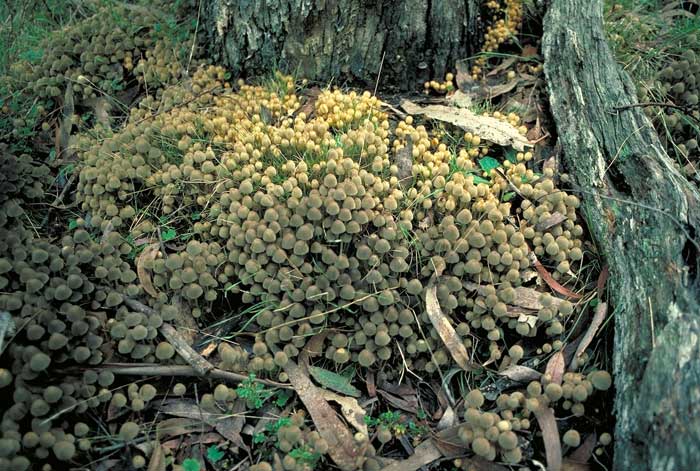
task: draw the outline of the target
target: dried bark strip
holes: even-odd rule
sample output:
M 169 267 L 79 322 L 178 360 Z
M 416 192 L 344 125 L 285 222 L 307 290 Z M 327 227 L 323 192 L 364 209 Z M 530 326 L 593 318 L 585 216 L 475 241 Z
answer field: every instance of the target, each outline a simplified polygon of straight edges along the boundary
M 515 127 L 496 118 L 477 115 L 466 109 L 440 105 L 419 106 L 407 100 L 402 100 L 401 105 L 406 112 L 412 115 L 424 115 L 428 118 L 446 122 L 458 127 L 466 132 L 470 132 L 479 135 L 483 139 L 502 146 L 511 146 L 517 150 L 522 151 L 531 144 Z

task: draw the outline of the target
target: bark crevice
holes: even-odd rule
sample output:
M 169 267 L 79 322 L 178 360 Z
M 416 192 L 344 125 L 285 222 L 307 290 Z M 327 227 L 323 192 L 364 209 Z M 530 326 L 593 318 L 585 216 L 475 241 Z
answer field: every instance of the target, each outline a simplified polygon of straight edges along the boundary
M 381 88 L 415 89 L 418 83 L 441 77 L 459 60 L 472 55 L 479 50 L 482 38 L 478 22 L 479 3 L 475 0 L 405 0 L 372 2 L 367 0 L 251 0 L 245 1 L 215 0 L 206 4 L 203 16 L 214 59 L 228 66 L 234 76 L 254 76 L 278 69 L 282 69 L 312 80 L 348 82 L 374 88 L 381 67 Z

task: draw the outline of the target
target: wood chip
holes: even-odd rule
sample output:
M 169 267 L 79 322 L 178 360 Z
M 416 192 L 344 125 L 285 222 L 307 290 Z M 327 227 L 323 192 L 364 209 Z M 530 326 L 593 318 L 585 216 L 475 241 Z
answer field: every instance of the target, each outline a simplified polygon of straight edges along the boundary
M 524 151 L 525 147 L 530 145 L 526 138 L 513 126 L 496 118 L 477 115 L 466 109 L 440 105 L 431 105 L 422 107 L 407 100 L 402 100 L 401 105 L 406 112 L 412 115 L 424 115 L 429 118 L 449 123 L 456 126 L 465 131 L 478 135 L 484 140 L 503 146 L 511 146 L 517 150 Z
M 306 408 L 322 438 L 327 442 L 330 457 L 340 469 L 349 471 L 354 470 L 361 466 L 364 460 L 364 448 L 359 446 L 347 426 L 341 421 L 327 401 L 323 398 L 323 390 L 315 386 L 299 366 L 290 360 L 284 368 L 294 389 Z
M 575 368 L 581 355 L 583 354 L 595 336 L 598 330 L 603 323 L 607 315 L 607 303 L 601 301 L 596 308 L 595 314 L 586 332 L 578 345 L 569 367 L 571 369 Z
M 146 293 L 155 298 L 158 297 L 158 293 L 153 284 L 150 273 L 145 267 L 145 263 L 148 261 L 155 260 L 160 250 L 160 243 L 152 243 L 143 249 L 136 262 L 137 274 L 140 282 Z
M 467 371 L 471 371 L 473 367 L 463 342 L 441 309 L 438 301 L 436 292 L 437 288 L 433 283 L 426 291 L 426 311 L 431 322 L 447 349 L 459 367 Z
M 544 442 L 547 461 L 547 471 L 561 471 L 562 467 L 562 456 L 560 438 L 553 410 L 545 405 L 541 404 L 538 408 L 533 411 L 542 432 L 542 437 Z

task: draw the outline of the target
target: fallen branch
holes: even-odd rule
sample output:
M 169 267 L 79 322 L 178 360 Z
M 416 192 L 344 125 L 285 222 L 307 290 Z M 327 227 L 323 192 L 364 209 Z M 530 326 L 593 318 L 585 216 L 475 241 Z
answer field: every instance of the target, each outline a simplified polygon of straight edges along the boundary
M 292 389 L 291 385 L 287 383 L 280 383 L 259 378 L 251 378 L 247 375 L 227 371 L 217 368 L 213 368 L 203 375 L 189 365 L 168 365 L 146 364 L 111 363 L 103 363 L 100 368 L 107 370 L 116 375 L 131 376 L 162 376 L 185 377 L 198 377 L 218 379 L 234 383 L 239 383 L 250 380 L 268 386 L 277 388 Z
M 177 331 L 173 326 L 167 323 L 163 323 L 159 328 L 160 333 L 169 341 L 177 353 L 196 371 L 203 376 L 215 368 L 213 365 L 201 355 L 193 349 L 181 335 Z M 125 303 L 131 308 L 150 315 L 156 315 L 157 311 L 134 299 L 126 298 Z

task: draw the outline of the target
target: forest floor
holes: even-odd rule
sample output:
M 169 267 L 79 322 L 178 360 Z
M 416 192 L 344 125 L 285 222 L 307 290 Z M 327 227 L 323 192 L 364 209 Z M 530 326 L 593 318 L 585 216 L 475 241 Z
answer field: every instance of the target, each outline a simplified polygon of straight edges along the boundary
M 195 2 L 34 1 L 12 0 L 0 5 L 0 385 L 1 408 L 0 469 L 290 470 L 295 469 L 609 469 L 612 464 L 613 416 L 612 363 L 614 308 L 607 305 L 607 273 L 586 233 L 586 214 L 580 214 L 576 187 L 564 170 L 548 105 L 540 46 L 541 18 L 530 1 L 485 2 L 485 51 L 455 64 L 452 72 L 401 96 L 330 87 L 276 70 L 265 77 L 234 77 L 223 67 L 208 60 Z M 638 87 L 639 99 L 671 155 L 689 179 L 700 183 L 700 107 L 700 19 L 697 1 L 606 2 L 606 26 L 611 47 Z

